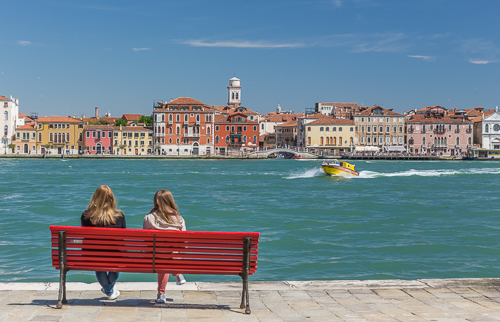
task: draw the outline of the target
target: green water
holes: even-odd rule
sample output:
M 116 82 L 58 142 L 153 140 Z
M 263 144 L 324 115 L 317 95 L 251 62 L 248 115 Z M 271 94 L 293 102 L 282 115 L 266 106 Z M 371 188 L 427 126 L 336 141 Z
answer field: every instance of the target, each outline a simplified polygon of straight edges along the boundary
M 252 280 L 393 279 L 484 277 L 498 277 L 500 264 L 500 219 L 499 215 L 500 193 L 500 162 L 393 161 L 356 161 L 356 166 L 361 175 L 356 178 L 326 177 L 320 170 L 320 161 L 298 160 L 68 160 L 0 159 L 0 282 L 23 281 L 58 281 L 58 271 L 51 267 L 48 225 L 80 225 L 79 219 L 96 187 L 104 183 L 112 188 L 125 215 L 128 228 L 141 228 L 144 215 L 151 209 L 153 196 L 157 190 L 166 188 L 172 191 L 189 230 L 210 231 L 259 231 L 261 235 L 258 269 Z M 218 281 L 239 280 L 235 276 L 186 276 L 189 281 Z M 155 281 L 154 274 L 121 274 L 120 281 Z M 96 279 L 91 272 L 70 272 L 68 280 L 92 282 Z

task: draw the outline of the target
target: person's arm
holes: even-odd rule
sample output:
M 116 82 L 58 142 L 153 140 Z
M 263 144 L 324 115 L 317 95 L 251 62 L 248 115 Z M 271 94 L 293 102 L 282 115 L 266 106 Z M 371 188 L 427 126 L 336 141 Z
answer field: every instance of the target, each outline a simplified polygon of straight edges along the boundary
M 151 222 L 151 217 L 153 217 L 149 214 L 147 215 L 146 215 L 143 221 L 143 229 L 154 229 L 154 227 L 152 223 Z
M 122 227 L 120 227 L 125 229 L 126 227 L 126 222 L 124 214 L 122 212 Z

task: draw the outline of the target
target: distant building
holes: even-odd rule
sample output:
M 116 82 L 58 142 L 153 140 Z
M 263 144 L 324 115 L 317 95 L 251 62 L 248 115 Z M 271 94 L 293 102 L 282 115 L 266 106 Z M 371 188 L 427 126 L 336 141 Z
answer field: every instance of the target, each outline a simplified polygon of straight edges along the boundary
M 159 102 L 154 106 L 153 117 L 154 141 L 155 150 L 163 154 L 170 155 L 204 155 L 213 153 L 214 149 L 214 120 L 215 110 L 202 102 L 186 97 L 180 97 L 167 103 Z
M 84 137 L 85 153 L 94 154 L 110 154 L 113 152 L 112 145 L 113 135 L 113 131 L 114 127 L 107 125 L 84 125 Z
M 316 149 L 322 152 L 332 153 L 351 152 L 354 146 L 355 125 L 353 120 L 345 119 L 339 119 L 327 116 L 323 116 L 305 125 L 305 131 L 304 135 L 306 138 L 306 143 L 304 147 Z
M 113 153 L 120 155 L 141 155 L 150 154 L 154 152 L 153 139 L 153 127 L 131 126 L 113 126 Z
M 2 131 L 1 140 L 4 146 L 4 153 L 12 152 L 12 150 L 8 150 L 7 146 L 12 142 L 17 124 L 19 108 L 19 99 L 15 99 L 11 95 L 10 98 L 0 95 L 0 104 L 2 112 L 0 118 L 0 127 Z
M 240 79 L 234 77 L 229 80 L 228 93 L 228 106 L 237 107 L 241 105 L 241 92 L 242 88 L 240 85 Z
M 356 132 L 354 144 L 356 145 L 356 151 L 362 152 L 365 151 L 372 151 L 375 147 L 379 152 L 382 148 L 384 152 L 402 152 L 406 151 L 405 144 L 405 121 L 403 115 L 395 112 L 390 109 L 386 109 L 377 105 L 362 110 L 358 113 L 354 115 L 354 119 L 356 126 Z
M 314 113 L 320 113 L 327 116 L 332 116 L 338 118 L 348 119 L 352 119 L 353 115 L 360 112 L 360 106 L 356 103 L 323 103 L 317 102 L 319 103 L 315 103 Z M 310 112 L 306 114 L 311 114 Z
M 15 137 L 11 142 L 17 146 L 14 149 L 14 153 L 21 154 L 37 154 L 36 143 L 36 124 L 33 122 L 17 127 L 16 130 Z
M 38 117 L 37 122 L 37 147 L 38 153 L 65 154 L 76 154 L 79 152 L 83 151 L 83 121 L 79 119 L 68 117 Z
M 215 115 L 215 120 L 214 124 L 215 128 L 215 153 L 223 155 L 233 152 L 248 152 L 249 150 L 253 150 L 259 146 L 259 125 L 258 121 L 251 121 L 245 113 L 241 112 L 236 112 L 228 115 Z
M 495 111 L 487 116 L 484 117 L 482 121 L 482 148 L 487 149 L 491 149 L 500 150 L 500 112 L 498 112 L 498 106 Z
M 291 120 L 282 124 L 275 126 L 276 142 L 277 147 L 295 147 L 297 144 L 297 124 L 298 124 L 297 120 Z
M 473 147 L 473 122 L 467 119 L 462 115 L 451 114 L 443 107 L 437 106 L 433 106 L 419 110 L 406 121 L 408 145 L 408 152 L 422 154 L 435 154 L 445 156 L 453 156 L 466 154 L 469 149 Z

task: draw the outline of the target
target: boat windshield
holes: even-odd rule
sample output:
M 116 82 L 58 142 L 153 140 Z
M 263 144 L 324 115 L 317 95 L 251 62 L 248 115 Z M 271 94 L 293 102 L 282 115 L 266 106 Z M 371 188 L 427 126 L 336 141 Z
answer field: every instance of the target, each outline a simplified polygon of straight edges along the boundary
M 325 160 L 322 165 L 333 165 L 340 166 L 339 162 L 336 160 L 329 161 Z

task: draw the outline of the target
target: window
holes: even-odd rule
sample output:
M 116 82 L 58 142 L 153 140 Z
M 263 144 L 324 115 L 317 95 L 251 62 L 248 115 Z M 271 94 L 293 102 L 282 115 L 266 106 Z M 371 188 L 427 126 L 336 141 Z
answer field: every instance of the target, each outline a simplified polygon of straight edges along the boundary
M 365 120 L 363 116 L 361 119 L 361 122 L 365 122 Z
M 329 127 L 326 127 L 326 131 L 329 131 Z
M 324 128 L 322 127 L 320 127 L 320 131 L 324 131 Z
M 308 137 L 307 140 L 307 144 L 310 145 L 311 145 L 311 137 Z
M 324 145 L 324 138 L 322 137 L 320 137 L 320 145 Z
M 377 126 L 373 126 L 373 132 L 376 133 L 377 131 Z
M 8 111 L 5 111 L 4 114 L 4 120 L 6 120 L 7 122 L 8 118 Z
M 96 137 L 96 133 L 94 130 L 92 133 L 92 137 L 95 138 Z
M 229 131 L 229 126 L 226 126 L 226 131 Z
M 487 124 L 485 124 L 485 133 L 488 133 L 489 131 L 489 125 Z
M 371 132 L 371 126 L 367 126 L 367 132 Z
M 426 139 L 424 136 L 422 139 L 422 146 L 425 146 L 426 144 Z
M 311 131 L 311 127 L 308 127 L 308 131 Z
M 39 133 L 38 137 L 38 141 L 41 142 L 42 142 L 42 133 Z
M 219 131 L 219 126 L 217 126 L 219 125 L 215 126 L 215 130 L 218 131 Z
M 341 127 L 340 126 L 338 130 L 341 131 L 342 131 L 343 128 Z
M 253 131 L 257 131 L 257 126 L 254 126 L 253 129 Z
M 354 128 L 352 127 L 350 127 L 350 131 L 353 132 L 354 130 Z
M 49 142 L 53 142 L 53 133 L 49 133 Z
M 215 138 L 215 143 L 219 143 L 219 137 L 218 134 Z
M 253 143 L 257 143 L 257 136 L 254 135 L 253 138 Z
M 390 126 L 386 126 L 386 132 L 389 133 L 390 131 Z

